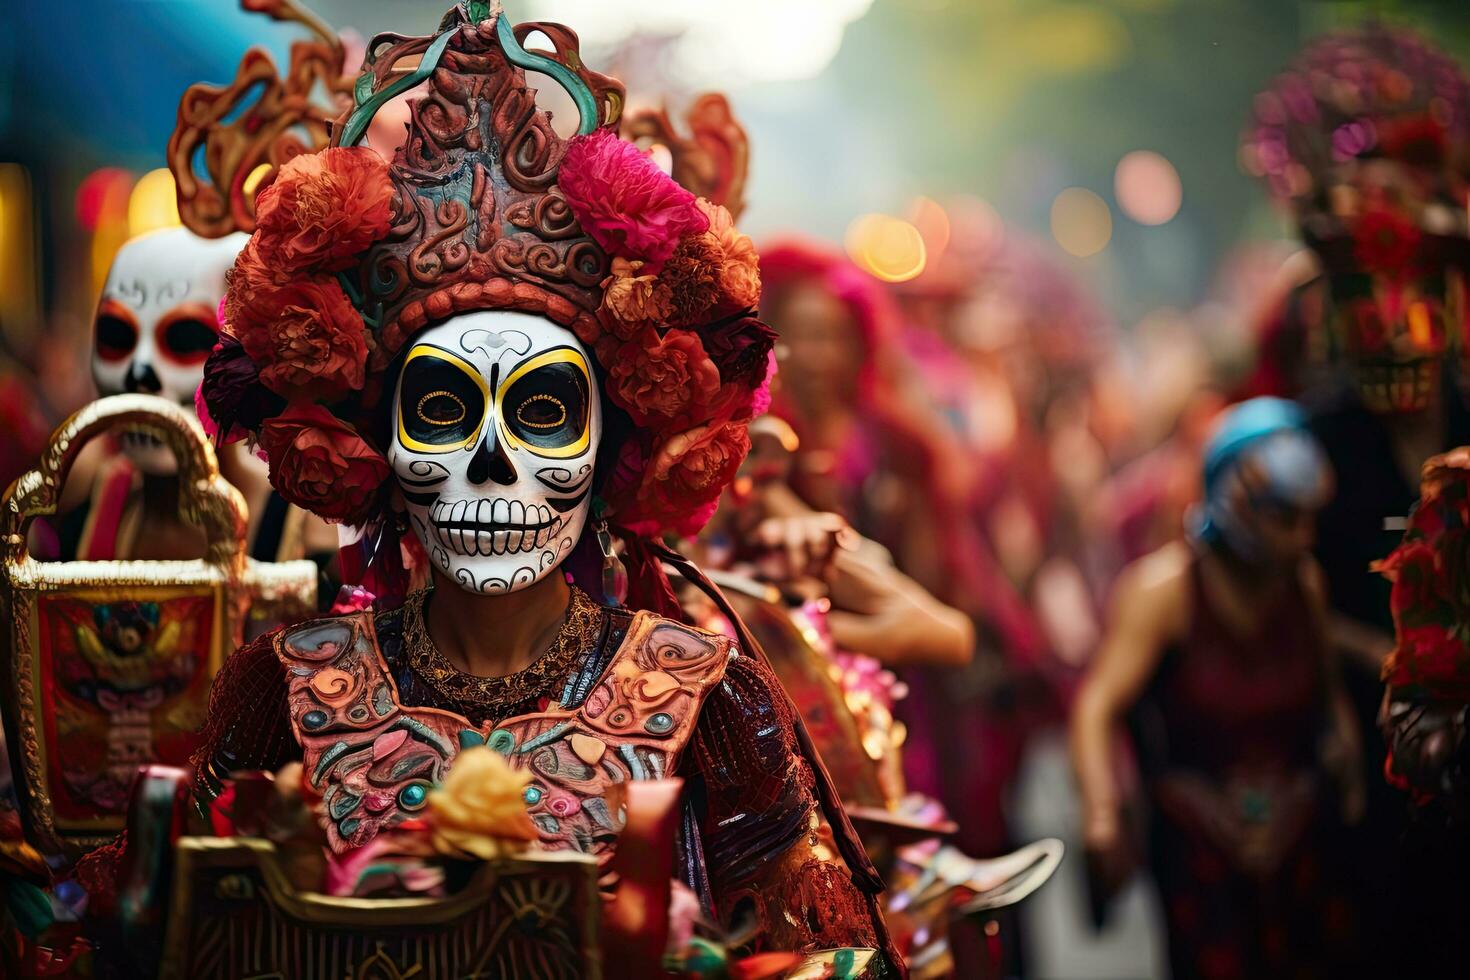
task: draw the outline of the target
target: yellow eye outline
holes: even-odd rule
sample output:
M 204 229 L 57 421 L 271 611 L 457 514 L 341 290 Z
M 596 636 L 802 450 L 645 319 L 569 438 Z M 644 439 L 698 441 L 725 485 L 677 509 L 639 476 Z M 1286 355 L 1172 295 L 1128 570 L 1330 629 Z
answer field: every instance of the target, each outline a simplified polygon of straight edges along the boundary
M 448 390 L 440 389 L 426 393 L 420 398 L 415 408 L 416 414 L 419 420 L 431 426 L 446 427 L 458 424 L 464 420 L 467 415 L 467 407 L 462 399 Z M 456 403 L 460 411 L 460 415 L 454 419 L 446 421 L 441 421 L 430 418 L 424 414 L 424 406 L 430 399 L 443 396 Z
M 404 371 L 416 358 L 429 357 L 453 366 L 470 379 L 480 390 L 485 404 L 490 404 L 490 392 L 484 378 L 469 362 L 446 350 L 428 344 L 420 344 L 411 349 L 404 362 Z M 473 432 L 463 440 L 450 444 L 430 444 L 421 442 L 408 435 L 404 422 L 403 407 L 400 403 L 398 415 L 398 440 L 405 448 L 421 454 L 443 454 L 463 449 L 476 443 L 484 427 L 484 417 L 483 413 Z
M 523 363 L 500 384 L 495 396 L 495 413 L 501 436 L 507 443 L 543 458 L 560 459 L 574 457 L 585 453 L 590 444 L 592 408 L 589 404 L 582 430 L 578 439 L 568 446 L 552 449 L 535 446 L 522 441 L 509 431 L 503 409 L 504 396 L 519 379 L 534 370 L 551 364 L 566 363 L 572 364 L 580 370 L 586 383 L 589 400 L 596 396 L 590 370 L 584 357 L 580 352 L 570 347 L 560 347 L 543 353 Z

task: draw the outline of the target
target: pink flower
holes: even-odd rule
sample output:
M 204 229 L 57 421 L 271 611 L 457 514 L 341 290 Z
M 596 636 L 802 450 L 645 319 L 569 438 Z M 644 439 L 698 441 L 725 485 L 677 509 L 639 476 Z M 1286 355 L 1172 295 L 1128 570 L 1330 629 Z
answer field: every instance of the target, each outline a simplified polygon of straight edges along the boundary
M 651 158 L 607 129 L 571 139 L 560 167 L 558 185 L 581 226 L 605 251 L 616 257 L 643 260 L 647 265 L 646 274 L 656 274 L 686 235 L 706 232 L 710 222 L 697 206 L 695 197 L 658 168 Z

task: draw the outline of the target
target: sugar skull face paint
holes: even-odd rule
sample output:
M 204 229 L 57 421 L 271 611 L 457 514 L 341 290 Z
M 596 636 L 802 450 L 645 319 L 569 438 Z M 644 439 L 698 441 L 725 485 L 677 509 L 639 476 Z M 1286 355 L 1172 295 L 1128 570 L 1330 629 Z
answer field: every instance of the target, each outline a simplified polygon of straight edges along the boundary
M 601 410 L 589 355 L 571 332 L 539 316 L 495 310 L 465 314 L 423 331 L 409 348 L 397 383 L 393 413 L 395 430 L 388 455 L 415 530 L 435 565 L 466 590 L 483 593 L 511 592 L 533 584 L 559 566 L 579 539 L 590 509 L 593 466 L 602 432 Z
M 183 228 L 168 228 L 132 239 L 121 248 L 109 271 L 94 321 L 92 371 L 101 396 L 132 392 L 154 394 L 190 408 L 202 378 L 204 363 L 217 338 L 216 310 L 225 290 L 225 276 L 247 239 L 242 233 L 219 239 L 204 239 Z M 142 471 L 151 475 L 172 475 L 177 467 L 171 452 L 153 437 L 139 432 L 123 433 L 123 450 Z

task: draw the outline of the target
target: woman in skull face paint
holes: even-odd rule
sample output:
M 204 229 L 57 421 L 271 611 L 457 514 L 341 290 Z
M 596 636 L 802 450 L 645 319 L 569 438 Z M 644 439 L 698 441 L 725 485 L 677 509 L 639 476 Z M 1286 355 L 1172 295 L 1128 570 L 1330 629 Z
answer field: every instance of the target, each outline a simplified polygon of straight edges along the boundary
M 341 854 L 413 815 L 465 745 L 487 743 L 533 777 L 524 797 L 543 846 L 612 858 L 622 821 L 608 791 L 627 780 L 685 777 L 677 873 L 719 923 L 751 929 L 756 949 L 885 948 L 888 939 L 874 899 L 881 887 L 789 702 L 746 633 L 737 643 L 680 623 L 660 561 L 681 561 L 649 537 L 669 530 L 691 535 L 706 521 L 749 446 L 745 425 L 766 406 L 773 333 L 752 314 L 760 292 L 754 250 L 723 210 L 687 193 L 614 132 L 622 87 L 583 65 L 569 30 L 538 23 L 557 53 L 526 53 L 509 23 L 474 4 L 450 11 L 434 38 L 392 39 L 363 69 L 381 92 L 399 88 L 393 66 L 418 56 L 429 92 L 412 106 L 408 139 L 390 166 L 355 145 L 379 97 L 339 120 L 335 147 L 290 161 L 260 200 L 258 228 L 235 266 L 225 307 L 229 337 L 211 357 L 201 394 L 211 422 L 228 438 L 252 434 L 269 460 L 272 485 L 289 500 L 362 533 L 353 556 L 378 606 L 283 631 L 239 650 L 215 680 L 196 789 L 206 805 L 237 769 L 271 769 L 302 758 L 330 848 Z M 522 65 L 554 76 L 578 102 L 581 133 L 563 140 L 535 104 Z M 393 608 L 411 570 L 427 568 L 432 585 Z

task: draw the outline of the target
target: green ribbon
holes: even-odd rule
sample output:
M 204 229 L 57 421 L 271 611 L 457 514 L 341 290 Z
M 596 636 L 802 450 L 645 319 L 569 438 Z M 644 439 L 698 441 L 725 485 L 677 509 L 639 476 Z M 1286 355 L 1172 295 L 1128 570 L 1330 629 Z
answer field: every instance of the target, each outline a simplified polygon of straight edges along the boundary
M 360 77 L 355 89 L 355 100 L 358 104 L 345 125 L 339 143 L 343 146 L 354 146 L 362 139 L 375 113 L 390 100 L 426 80 L 436 68 L 455 31 L 449 30 L 439 34 L 423 55 L 417 69 L 368 96 L 370 82 L 365 86 L 362 79 L 372 77 L 367 73 Z
M 579 113 L 579 124 L 578 135 L 590 135 L 599 125 L 596 101 L 591 91 L 577 74 L 558 61 L 526 51 L 516 40 L 512 26 L 502 11 L 497 23 L 498 40 L 508 61 L 522 69 L 536 71 L 550 76 L 573 98 Z

